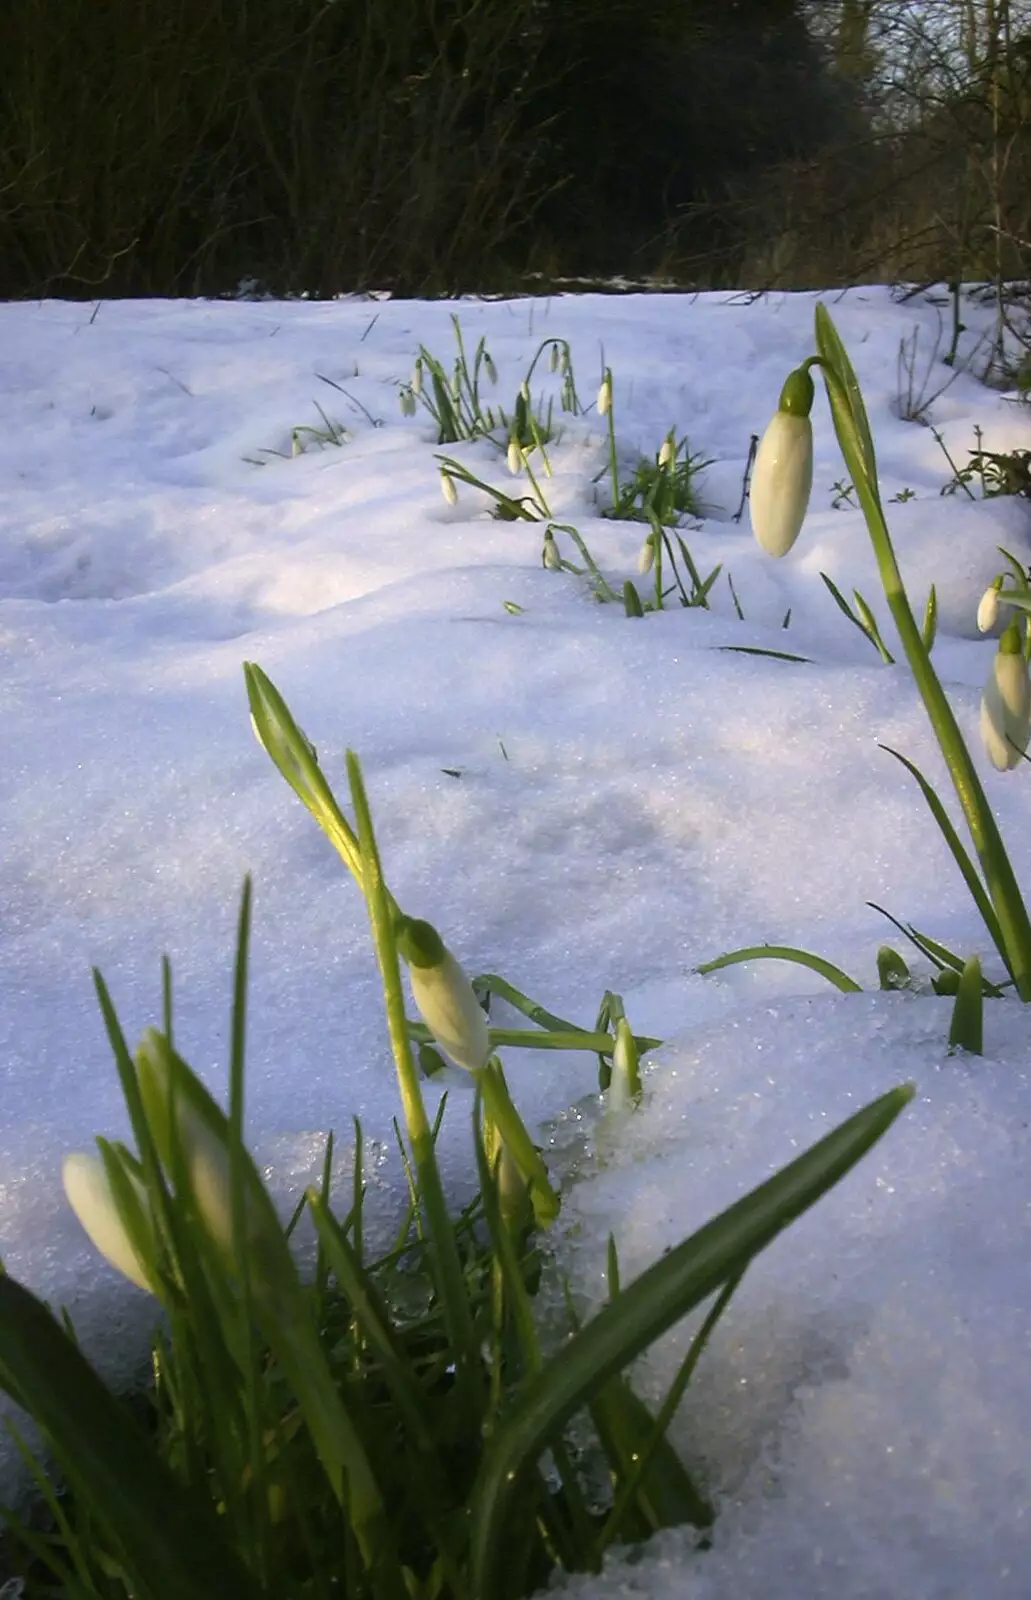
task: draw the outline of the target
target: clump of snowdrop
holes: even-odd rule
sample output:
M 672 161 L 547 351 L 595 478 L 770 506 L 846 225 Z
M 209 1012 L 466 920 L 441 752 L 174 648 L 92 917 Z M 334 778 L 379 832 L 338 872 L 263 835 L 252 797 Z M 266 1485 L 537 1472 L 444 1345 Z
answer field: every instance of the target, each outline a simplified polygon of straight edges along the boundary
M 922 628 L 912 610 L 893 547 L 880 494 L 874 445 L 858 379 L 828 312 L 819 304 L 815 312 L 816 352 L 788 376 L 778 410 L 759 449 L 752 489 L 752 522 L 758 541 L 771 555 L 781 556 L 795 544 L 804 520 L 812 481 L 811 366 L 821 368 L 836 436 L 869 532 L 888 608 L 929 717 L 967 825 L 974 854 L 968 852 L 932 785 L 907 757 L 890 750 L 915 778 L 967 886 L 1017 997 L 1031 1004 L 1031 920 L 993 811 L 947 695 L 930 661 L 937 607 L 932 587 Z M 1027 625 L 1010 624 L 1003 633 L 981 703 L 980 732 L 990 762 L 1000 772 L 1018 766 L 1031 738 L 1031 690 L 1029 686 Z M 943 945 L 897 923 L 923 954 L 930 957 L 956 997 L 949 1044 L 981 1052 L 983 995 L 1001 995 L 1002 986 L 982 976 L 978 957 L 964 959 Z M 859 987 L 846 974 L 812 954 L 785 946 L 753 947 L 731 952 L 696 970 L 711 971 L 736 961 L 770 957 L 795 961 L 820 972 L 844 991 Z M 1005 589 L 1005 605 L 1031 614 L 1029 575 L 1005 550 L 1016 584 Z M 978 608 L 978 625 L 986 632 L 998 624 L 1003 579 L 999 578 L 985 592 Z M 856 616 L 839 595 L 841 607 L 876 642 L 879 637 L 869 606 Z

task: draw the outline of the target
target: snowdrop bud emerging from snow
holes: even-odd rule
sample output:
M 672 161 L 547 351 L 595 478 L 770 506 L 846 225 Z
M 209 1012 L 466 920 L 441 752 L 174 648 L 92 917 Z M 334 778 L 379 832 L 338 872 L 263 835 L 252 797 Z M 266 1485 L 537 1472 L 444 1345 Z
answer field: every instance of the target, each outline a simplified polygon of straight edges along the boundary
M 399 397 L 400 407 L 403 415 L 407 417 L 414 416 L 417 410 L 415 395 L 411 388 L 403 388 L 400 393 Z
M 554 373 L 558 370 L 560 358 L 559 348 L 557 344 L 552 344 L 549 356 L 549 367 L 551 372 Z
M 507 462 L 510 473 L 515 476 L 520 473 L 523 463 L 523 458 L 518 439 L 513 435 L 509 443 L 507 454 Z
M 545 533 L 542 552 L 542 565 L 549 570 L 561 570 L 561 558 L 557 543 L 550 529 Z
M 659 465 L 664 467 L 670 464 L 675 458 L 675 444 L 673 435 L 671 433 L 664 441 L 659 454 Z
M 149 1123 L 162 1164 L 170 1174 L 173 1166 L 171 1117 L 174 1106 L 176 1133 L 188 1171 L 197 1206 L 213 1238 L 224 1251 L 230 1251 L 233 1243 L 232 1212 L 229 1155 L 226 1145 L 213 1128 L 209 1127 L 189 1098 L 188 1092 L 181 1084 L 173 1099 L 170 1090 L 171 1054 L 166 1038 L 156 1030 L 149 1027 L 144 1033 L 135 1055 L 138 1083 Z
M 526 404 L 529 405 L 531 396 L 528 383 L 525 380 L 521 383 L 519 392 L 521 397 Z
M 458 500 L 458 493 L 454 482 L 451 476 L 447 472 L 442 470 L 441 475 L 441 485 L 443 496 L 449 505 L 456 505 Z
M 63 1162 L 62 1177 L 66 1197 L 91 1242 L 114 1267 L 138 1286 L 153 1293 L 154 1287 L 130 1240 L 119 1215 L 104 1163 L 99 1156 L 77 1152 L 68 1155 Z M 129 1180 L 138 1190 L 142 1203 L 146 1203 L 145 1191 L 132 1174 L 128 1173 Z
M 484 357 L 484 366 L 488 379 L 492 385 L 496 385 L 498 380 L 498 374 L 494 363 L 489 353 L 485 352 Z
M 993 629 L 998 619 L 999 611 L 999 591 L 1002 581 L 997 579 L 984 593 L 979 604 L 977 614 L 977 625 L 980 632 L 985 633 Z
M 610 1108 L 615 1109 L 627 1106 L 640 1094 L 641 1087 L 638 1054 L 632 1031 L 625 1018 L 620 1018 L 616 1025 L 616 1039 L 612 1057 L 612 1070 L 608 1098 Z
M 607 369 L 598 392 L 597 405 L 599 416 L 606 416 L 611 408 L 612 398 L 612 381 L 611 374 Z
M 491 1053 L 487 1018 L 464 971 L 448 950 L 431 924 L 417 919 L 402 918 L 397 931 L 397 948 L 408 966 L 413 995 L 418 1010 L 440 1048 L 460 1066 L 474 1072 L 486 1065 Z
M 410 386 L 413 394 L 417 396 L 421 394 L 423 385 L 423 365 L 421 357 L 416 360 Z
M 643 576 L 650 572 L 654 564 L 655 556 L 655 537 L 653 533 L 649 533 L 641 546 L 638 558 L 638 573 Z
M 781 557 L 787 554 L 797 539 L 807 510 L 813 476 L 813 441 L 810 411 L 815 390 L 808 370 L 803 367 L 791 373 L 783 388 L 778 409 L 768 427 L 757 451 L 750 494 L 750 514 L 753 531 L 760 546 L 771 556 Z
M 502 1217 L 507 1223 L 516 1223 L 527 1211 L 529 1186 L 509 1148 L 496 1126 L 488 1119 L 484 1126 L 484 1147 L 488 1162 L 496 1176 L 498 1201 Z
M 989 758 L 998 770 L 1005 771 L 1017 765 L 1031 738 L 1031 686 L 1023 653 L 1023 644 L 1020 626 L 1014 623 L 1009 625 L 1004 632 L 993 660 L 992 672 L 981 700 L 980 731 Z

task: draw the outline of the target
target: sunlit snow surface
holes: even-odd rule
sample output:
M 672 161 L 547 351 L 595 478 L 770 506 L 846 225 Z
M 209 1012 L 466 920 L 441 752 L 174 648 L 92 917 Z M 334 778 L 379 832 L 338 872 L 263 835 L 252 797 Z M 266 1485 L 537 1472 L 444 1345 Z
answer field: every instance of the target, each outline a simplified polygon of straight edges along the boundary
M 906 668 L 888 668 L 836 608 L 819 575 L 862 593 L 895 643 L 861 516 L 830 504 L 846 473 L 818 393 L 813 508 L 794 552 L 774 564 L 733 519 L 751 434 L 763 430 L 788 370 L 811 351 L 814 297 L 633 296 L 507 302 L 147 303 L 0 305 L 0 1251 L 11 1273 L 72 1310 L 91 1350 L 130 1366 L 143 1350 L 152 1304 L 99 1263 L 64 1206 L 60 1156 L 126 1124 L 88 969 L 102 969 L 131 1040 L 159 1015 L 161 952 L 174 962 L 178 1046 L 214 1088 L 224 1086 L 232 947 L 241 877 L 254 873 L 255 915 L 248 1082 L 251 1140 L 285 1199 L 315 1170 L 329 1126 L 346 1138 L 354 1112 L 386 1152 L 396 1099 L 362 902 L 344 867 L 251 737 L 240 664 L 257 660 L 285 694 L 343 800 L 343 749 L 361 754 L 392 890 L 409 913 L 432 918 L 469 970 L 499 972 L 548 1007 L 589 1025 L 606 986 L 622 992 L 634 1027 L 670 1040 L 649 1071 L 645 1106 L 615 1137 L 597 1119 L 595 1058 L 509 1052 L 509 1080 L 568 1182 L 555 1248 L 584 1307 L 604 1299 L 605 1240 L 616 1233 L 625 1279 L 886 1087 L 912 1078 L 920 1095 L 875 1153 L 749 1270 L 675 1424 L 675 1439 L 722 1507 L 712 1552 L 675 1533 L 570 1592 L 714 1600 L 938 1600 L 1027 1595 L 1031 1553 L 1031 1166 L 1028 1016 L 1011 1001 L 988 1006 L 983 1059 L 947 1056 L 948 1002 L 912 996 L 838 994 L 812 973 L 771 961 L 700 979 L 691 968 L 731 947 L 770 940 L 813 948 L 874 989 L 876 945 L 897 937 L 868 900 L 995 968 L 964 886 L 911 778 L 879 745 L 900 749 L 947 793 L 945 771 Z M 673 426 L 713 463 L 702 482 L 709 516 L 682 530 L 703 576 L 722 562 L 710 611 L 671 609 L 638 622 L 593 601 L 583 579 L 541 569 L 541 527 L 492 521 L 472 490 L 450 509 L 439 494 L 432 423 L 400 416 L 397 396 L 421 342 L 451 365 L 455 309 L 470 349 L 486 333 L 507 409 L 542 337 L 568 338 L 581 397 L 591 406 L 604 360 L 614 371 L 616 428 L 627 467 Z M 1025 502 L 938 496 L 950 470 L 929 429 L 897 417 L 897 345 L 919 323 L 918 382 L 934 349 L 936 306 L 861 288 L 827 300 L 864 384 L 881 470 L 893 533 L 918 614 L 934 581 L 941 616 L 934 658 L 970 741 L 993 646 L 976 635 L 975 606 L 1005 547 L 1031 560 L 1031 515 Z M 594 410 L 565 426 L 546 489 L 557 520 L 574 522 L 616 588 L 635 571 L 642 528 L 599 518 L 607 452 Z M 929 408 L 958 465 L 982 428 L 988 450 L 1027 446 L 1026 413 L 964 373 Z M 995 774 L 977 753 L 1019 877 L 1031 885 L 1029 780 Z M 452 1184 L 469 1182 L 468 1099 L 455 1081 L 444 1145 Z M 345 445 L 284 460 L 293 426 L 321 426 L 316 401 L 349 431 Z M 660 1344 L 638 1373 L 652 1399 L 671 1376 L 690 1326 Z M 512 493 L 502 453 L 484 441 L 447 451 Z M 726 644 L 794 651 L 807 665 L 720 651 Z M 960 357 L 972 351 L 988 315 L 970 303 Z M 378 1202 L 388 1211 L 396 1170 L 383 1155 Z M 534 393 L 559 391 L 541 362 Z

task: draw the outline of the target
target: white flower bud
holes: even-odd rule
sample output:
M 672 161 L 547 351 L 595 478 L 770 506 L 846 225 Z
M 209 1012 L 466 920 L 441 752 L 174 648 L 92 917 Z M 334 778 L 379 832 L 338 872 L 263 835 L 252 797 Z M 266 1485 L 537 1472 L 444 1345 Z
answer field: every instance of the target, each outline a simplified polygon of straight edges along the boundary
M 520 385 L 519 394 L 525 404 L 529 405 L 531 397 L 528 383 L 524 380 Z
M 453 506 L 457 504 L 458 498 L 458 493 L 453 479 L 448 472 L 441 470 L 441 486 L 443 495 L 447 503 Z
M 671 433 L 664 441 L 659 454 L 659 465 L 662 467 L 668 466 L 675 458 L 676 452 L 674 437 Z
M 92 1243 L 115 1268 L 140 1287 L 152 1293 L 154 1286 L 128 1235 L 120 1217 L 103 1160 L 98 1156 L 76 1151 L 65 1157 L 62 1168 L 62 1181 L 68 1201 Z M 138 1192 L 142 1204 L 146 1205 L 146 1192 L 133 1174 L 127 1171 L 128 1180 Z
M 631 1029 L 625 1018 L 620 1018 L 616 1025 L 616 1037 L 612 1058 L 612 1068 L 608 1096 L 609 1109 L 619 1109 L 631 1104 L 640 1094 L 641 1084 L 638 1053 Z
M 484 366 L 488 379 L 492 385 L 496 385 L 498 381 L 498 374 L 494 363 L 489 353 L 484 352 Z
M 509 471 L 513 476 L 517 476 L 521 471 L 523 464 L 523 455 L 517 437 L 513 435 L 509 443 L 507 454 L 507 463 Z
M 651 532 L 643 542 L 639 552 L 637 565 L 639 574 L 643 576 L 650 572 L 654 564 L 655 556 L 655 536 Z
M 597 407 L 599 416 L 606 416 L 610 410 L 612 401 L 612 383 L 611 374 L 607 369 L 598 392 Z
M 1021 631 L 1017 624 L 1011 624 L 1004 633 L 993 659 L 992 672 L 982 697 L 980 712 L 980 731 L 988 756 L 999 771 L 1011 769 L 1019 763 L 1031 737 L 1031 685 L 1023 653 Z
M 401 389 L 399 396 L 400 408 L 404 416 L 409 417 L 414 416 L 417 408 L 414 391 L 409 387 Z
M 561 558 L 558 546 L 553 534 L 550 529 L 545 534 L 543 543 L 542 556 L 542 563 L 545 568 L 551 570 L 561 570 Z
M 560 357 L 559 348 L 558 344 L 552 344 L 549 356 L 549 369 L 553 374 L 558 370 Z
M 419 1012 L 439 1047 L 458 1065 L 470 1071 L 476 1071 L 485 1066 L 491 1055 L 487 1018 L 464 971 L 429 923 L 406 918 L 401 921 L 397 939 L 398 949 L 408 966 L 413 996 Z
M 417 396 L 422 393 L 423 383 L 423 364 L 421 356 L 416 361 L 413 371 L 410 386 L 413 394 Z
M 982 595 L 977 612 L 977 625 L 980 632 L 985 633 L 990 632 L 995 626 L 998 620 L 999 612 L 999 587 L 994 582 Z
M 810 413 L 813 396 L 813 384 L 807 368 L 802 367 L 791 373 L 782 390 L 779 407 L 765 433 L 757 451 L 750 493 L 750 515 L 753 531 L 758 543 L 771 556 L 782 557 L 792 548 L 802 527 L 811 491 L 813 470 L 813 440 Z

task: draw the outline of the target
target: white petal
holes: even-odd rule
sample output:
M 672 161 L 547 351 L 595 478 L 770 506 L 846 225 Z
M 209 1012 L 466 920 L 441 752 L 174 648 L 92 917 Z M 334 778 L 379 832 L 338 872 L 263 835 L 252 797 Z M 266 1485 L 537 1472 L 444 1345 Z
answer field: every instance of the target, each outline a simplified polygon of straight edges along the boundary
M 409 971 L 413 994 L 419 1011 L 437 1043 L 459 1066 L 474 1072 L 485 1065 L 491 1053 L 487 1018 L 464 971 L 450 952 L 445 952 L 444 960 L 435 967 L 410 966 Z
M 771 421 L 757 451 L 750 493 L 750 514 L 753 531 L 760 546 L 770 555 L 780 557 L 786 555 L 797 539 L 805 517 L 812 485 L 813 463 L 812 425 L 809 418 L 778 411 Z
M 1022 654 L 1008 654 L 998 651 L 993 660 L 992 672 L 982 698 L 980 712 L 980 731 L 987 753 L 994 766 L 1002 772 L 1018 765 L 1031 737 L 1031 684 Z
M 111 1191 L 105 1166 L 100 1157 L 76 1151 L 65 1158 L 62 1169 L 63 1186 L 70 1205 L 91 1241 L 104 1257 L 126 1277 L 143 1289 L 153 1292 L 153 1286 L 120 1220 Z
M 999 606 L 999 592 L 993 583 L 982 595 L 977 612 L 977 625 L 980 632 L 988 632 L 992 630 L 998 620 Z

